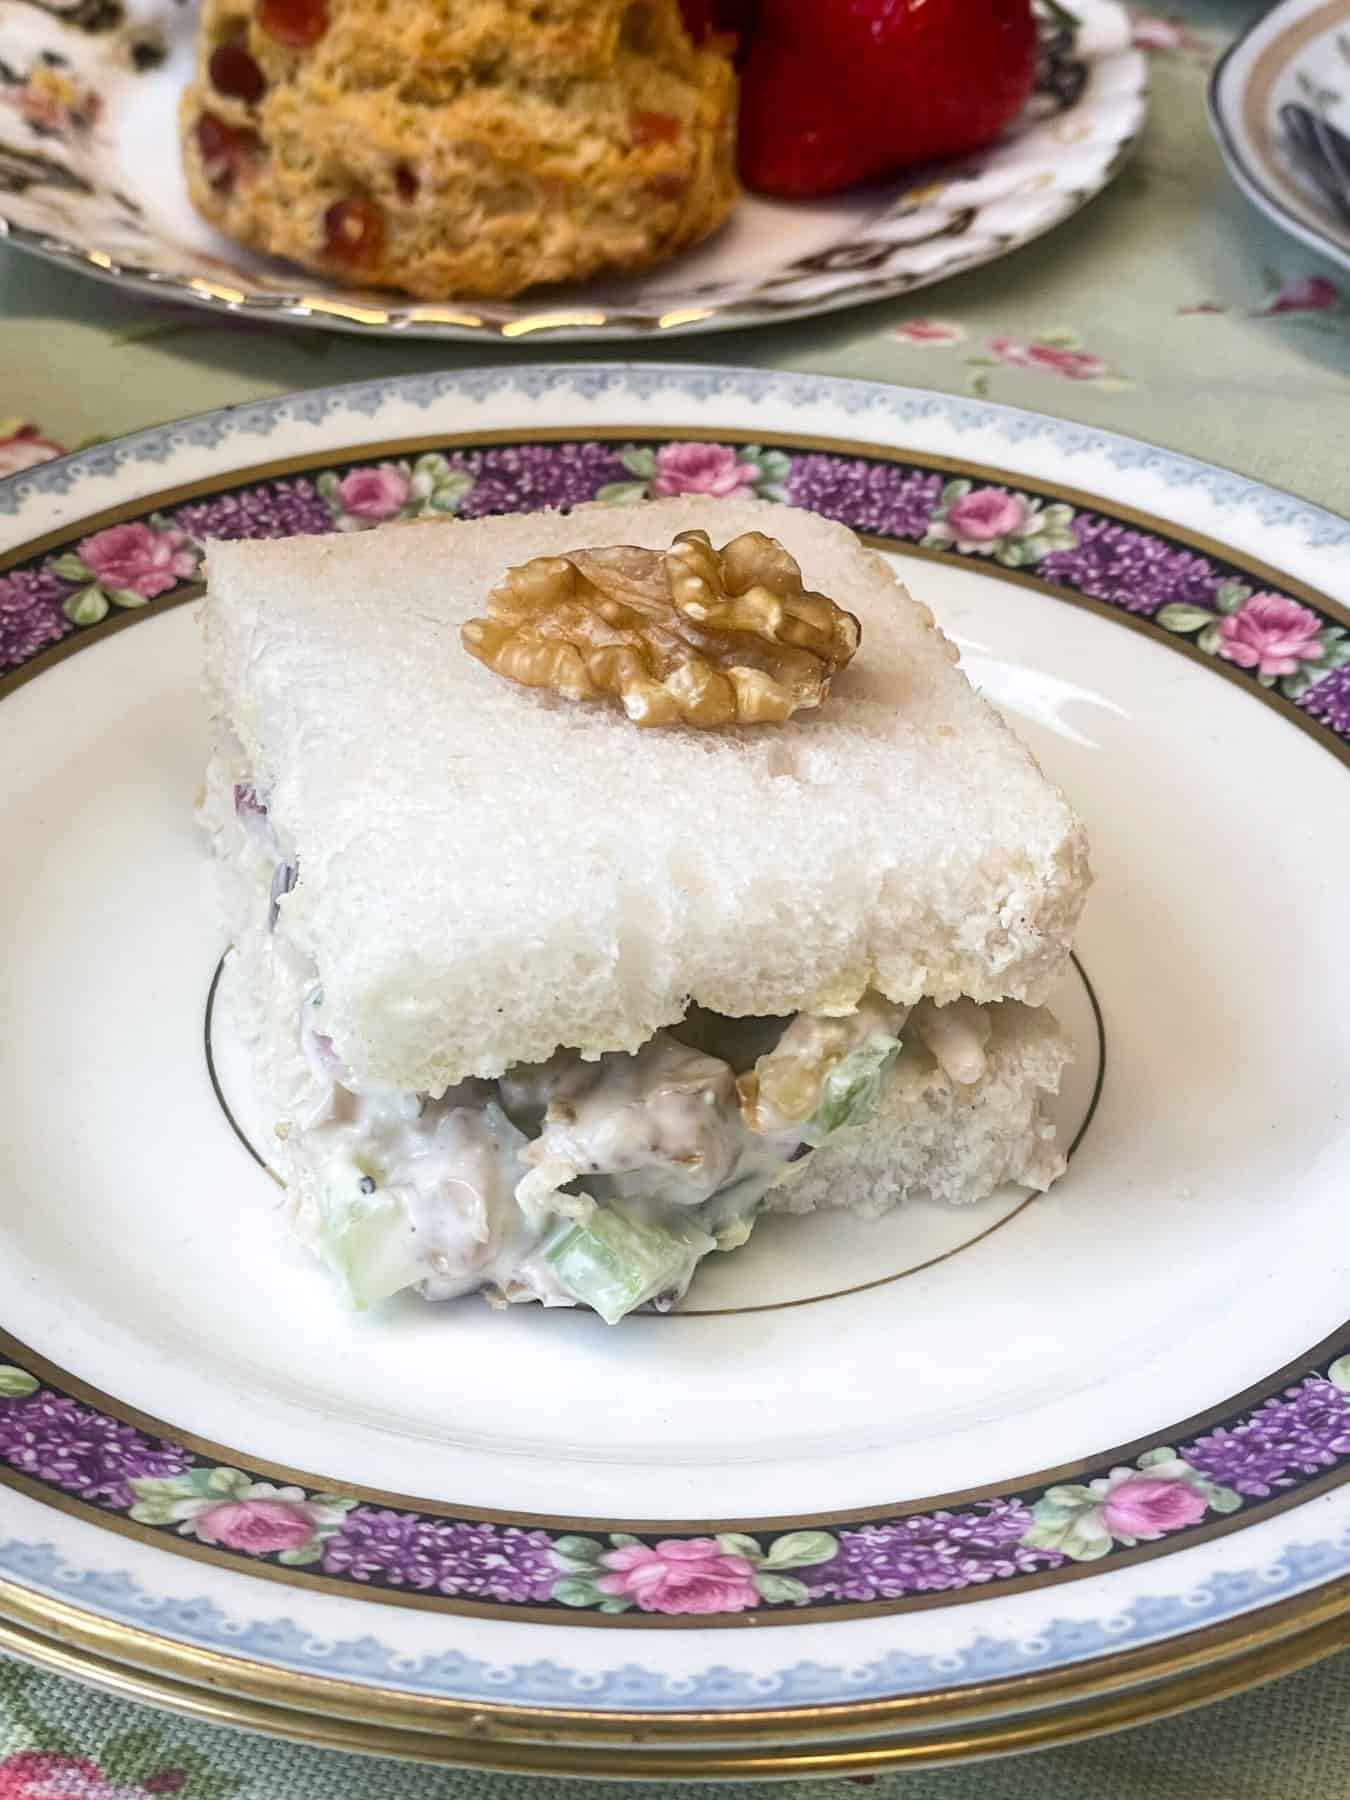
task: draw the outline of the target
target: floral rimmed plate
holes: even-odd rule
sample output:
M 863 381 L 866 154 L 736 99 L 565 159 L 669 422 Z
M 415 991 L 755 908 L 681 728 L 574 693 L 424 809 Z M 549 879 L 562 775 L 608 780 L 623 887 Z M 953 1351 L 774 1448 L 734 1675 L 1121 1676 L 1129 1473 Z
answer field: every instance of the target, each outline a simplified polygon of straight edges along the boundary
M 821 202 L 788 204 L 743 196 L 729 225 L 706 245 L 637 279 L 542 289 L 507 303 L 448 300 L 434 305 L 344 286 L 243 249 L 209 228 L 190 207 L 179 167 L 174 108 L 191 68 L 195 9 L 171 0 L 0 0 L 0 231 L 21 248 L 145 294 L 263 319 L 361 332 L 508 342 L 531 333 L 570 339 L 653 337 L 766 323 L 903 293 L 1008 253 L 1068 217 L 1110 181 L 1138 132 L 1144 109 L 1145 67 L 1117 0 L 1075 0 L 1073 21 L 1059 8 L 1045 26 L 1038 91 L 1019 126 L 998 147 L 954 165 Z
M 1233 1688 L 1350 1636 L 1350 1326 L 1345 1325 L 1346 1023 L 1339 983 L 1350 704 L 1350 524 L 1233 475 L 1116 437 L 989 405 L 868 384 L 708 369 L 589 366 L 420 377 L 271 400 L 135 435 L 0 483 L 0 708 L 2 940 L 0 1078 L 7 1124 L 0 1197 L 0 1641 L 129 1690 L 304 1736 L 507 1766 L 644 1774 L 863 1768 L 1066 1737 Z M 233 1132 L 222 1098 L 249 1135 L 238 1055 L 207 1006 L 222 947 L 202 896 L 190 803 L 204 753 L 192 595 L 204 537 L 366 529 L 422 509 L 456 515 L 687 490 L 758 493 L 839 516 L 880 544 L 959 641 L 970 674 L 1004 709 L 1087 818 L 1099 873 L 1061 1004 L 1081 1049 L 1060 1120 L 1080 1141 L 1067 1178 L 1044 1199 L 1011 1192 L 964 1212 L 915 1206 L 881 1223 L 782 1220 L 700 1284 L 689 1312 L 608 1329 L 586 1316 L 408 1306 L 353 1320 L 279 1226 L 270 1183 Z

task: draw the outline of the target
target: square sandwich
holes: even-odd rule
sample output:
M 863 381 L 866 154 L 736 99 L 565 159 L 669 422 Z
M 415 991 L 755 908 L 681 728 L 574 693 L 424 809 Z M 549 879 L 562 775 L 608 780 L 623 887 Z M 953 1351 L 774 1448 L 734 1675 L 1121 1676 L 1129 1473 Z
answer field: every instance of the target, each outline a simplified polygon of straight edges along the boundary
M 1089 879 L 1086 838 L 1068 803 L 958 667 L 956 651 L 885 563 L 842 526 L 782 505 L 701 497 L 270 542 L 217 543 L 208 552 L 204 671 L 215 736 L 203 813 L 219 867 L 242 1018 L 273 1120 L 290 1221 L 361 1306 L 411 1287 L 433 1301 L 481 1291 L 492 1301 L 590 1306 L 612 1323 L 636 1308 L 677 1305 L 702 1258 L 744 1244 L 762 1210 L 845 1206 L 875 1216 L 916 1191 L 959 1204 L 1011 1181 L 1045 1188 L 1064 1167 L 1042 1107 L 1071 1052 L 1043 1001 L 1062 974 Z M 818 620 L 841 632 L 844 649 L 811 673 Z

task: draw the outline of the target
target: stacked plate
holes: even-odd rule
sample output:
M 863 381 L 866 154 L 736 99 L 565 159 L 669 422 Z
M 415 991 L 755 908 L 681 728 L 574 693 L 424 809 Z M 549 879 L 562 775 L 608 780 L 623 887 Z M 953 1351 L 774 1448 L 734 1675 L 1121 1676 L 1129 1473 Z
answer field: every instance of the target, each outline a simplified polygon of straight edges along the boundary
M 1343 951 L 1350 684 L 1350 525 L 1252 482 L 1088 428 L 907 389 L 705 368 L 589 365 L 418 377 L 264 402 L 135 435 L 0 483 L 0 842 L 0 1084 L 6 1120 L 0 1203 L 0 1646 L 134 1696 L 315 1741 L 485 1766 L 619 1775 L 850 1772 L 1032 1746 L 1125 1724 L 1242 1687 L 1350 1640 L 1350 1340 L 1344 1200 L 1350 1169 Z M 1080 1047 L 1060 1119 L 1076 1146 L 1067 1177 L 1044 1198 L 1011 1191 L 965 1212 L 914 1206 L 884 1221 L 782 1220 L 695 1288 L 688 1311 L 607 1328 L 588 1315 L 409 1305 L 351 1318 L 285 1235 L 256 1160 L 236 1052 L 208 1004 L 223 947 L 200 887 L 191 805 L 205 753 L 194 608 L 200 543 L 211 536 L 361 529 L 429 508 L 467 515 L 718 482 L 841 517 L 891 557 L 1089 824 L 1098 875 L 1060 1007 Z M 963 499 L 994 488 L 1005 533 L 973 539 L 946 525 Z

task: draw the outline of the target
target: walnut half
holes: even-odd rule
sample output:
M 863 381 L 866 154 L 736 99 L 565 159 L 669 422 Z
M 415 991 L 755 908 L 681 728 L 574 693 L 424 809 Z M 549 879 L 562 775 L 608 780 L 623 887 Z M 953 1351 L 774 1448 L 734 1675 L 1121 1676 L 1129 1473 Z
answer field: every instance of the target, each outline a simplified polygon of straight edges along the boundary
M 679 533 L 667 552 L 624 545 L 578 550 L 560 557 L 541 557 L 511 569 L 489 594 L 487 617 L 471 619 L 460 629 L 464 648 L 493 671 L 525 686 L 546 688 L 577 702 L 617 697 L 631 720 L 642 727 L 682 723 L 701 728 L 784 720 L 800 709 L 821 705 L 834 674 L 851 660 L 860 642 L 860 622 L 822 594 L 803 589 L 800 567 L 780 544 L 761 532 L 747 532 L 716 551 L 704 530 Z

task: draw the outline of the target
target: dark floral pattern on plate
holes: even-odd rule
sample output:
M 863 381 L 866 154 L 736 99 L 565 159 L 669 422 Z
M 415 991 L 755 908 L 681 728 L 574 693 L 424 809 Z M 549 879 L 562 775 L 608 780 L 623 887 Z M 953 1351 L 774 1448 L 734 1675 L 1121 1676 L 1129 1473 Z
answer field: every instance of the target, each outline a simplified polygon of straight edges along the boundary
M 866 533 L 962 558 L 981 557 L 1034 578 L 1050 591 L 1077 592 L 1154 624 L 1160 637 L 1181 637 L 1260 687 L 1271 689 L 1339 736 L 1350 740 L 1350 633 L 1337 621 L 1290 594 L 1254 585 L 1241 565 L 1199 552 L 1168 533 L 1116 519 L 1107 510 L 1070 505 L 1051 490 L 1015 489 L 904 461 L 770 445 L 683 441 L 635 444 L 595 439 L 568 443 L 518 443 L 347 463 L 318 473 L 241 486 L 105 528 L 0 576 L 0 672 L 20 666 L 74 631 L 97 624 L 111 612 L 173 596 L 197 578 L 202 549 L 211 538 L 261 538 L 370 529 L 392 521 L 433 516 L 469 518 L 600 500 L 616 504 L 683 494 L 757 498 L 806 507 Z
M 930 1593 L 956 1592 L 1101 1560 L 1167 1538 L 1182 1543 L 1197 1526 L 1266 1504 L 1350 1462 L 1350 1355 L 1343 1355 L 1266 1400 L 1174 1446 L 1157 1446 L 1066 1483 L 871 1522 L 773 1531 L 718 1531 L 674 1536 L 614 1531 L 603 1536 L 455 1518 L 364 1504 L 352 1495 L 275 1482 L 205 1460 L 60 1393 L 17 1364 L 0 1365 L 0 1462 L 31 1481 L 170 1537 L 187 1537 L 245 1561 L 305 1569 L 346 1587 L 409 1591 L 472 1604 L 597 1612 L 714 1616 L 844 1604 L 862 1607 Z

